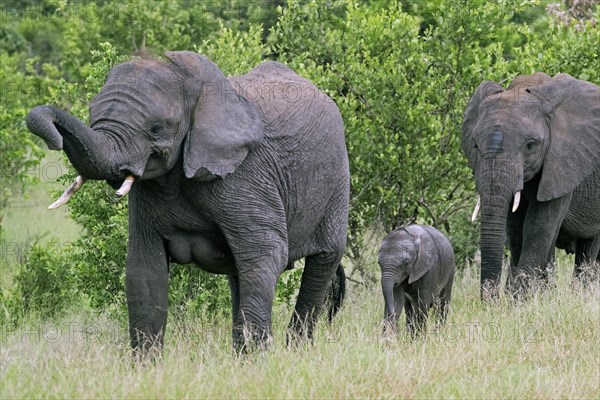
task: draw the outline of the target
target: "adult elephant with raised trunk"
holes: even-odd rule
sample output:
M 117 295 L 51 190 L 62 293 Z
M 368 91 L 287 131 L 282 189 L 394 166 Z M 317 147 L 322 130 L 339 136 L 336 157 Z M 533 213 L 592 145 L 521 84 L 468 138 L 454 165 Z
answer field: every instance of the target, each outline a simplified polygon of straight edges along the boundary
M 234 346 L 241 351 L 250 343 L 261 347 L 271 341 L 271 315 L 276 283 L 280 274 L 296 260 L 305 257 L 305 265 L 295 311 L 289 326 L 289 337 L 310 337 L 329 285 L 336 272 L 345 249 L 349 195 L 349 170 L 342 118 L 334 102 L 309 82 L 284 65 L 274 62 L 264 62 L 244 76 L 226 78 L 215 64 L 199 54 L 182 51 L 166 53 L 166 60 L 136 59 L 116 66 L 110 73 L 101 91 L 90 104 L 90 127 L 67 112 L 47 105 L 34 108 L 27 117 L 27 125 L 33 133 L 43 138 L 51 149 L 63 149 L 80 176 L 53 207 L 61 204 L 88 179 L 105 180 L 123 195 L 129 192 L 129 239 L 126 263 L 126 291 L 132 347 L 144 354 L 156 344 L 161 347 L 167 319 L 168 262 L 187 263 L 194 262 L 207 271 L 228 275 L 232 297 Z
M 556 242 L 573 244 L 579 256 L 574 275 L 581 273 L 582 263 L 597 259 L 600 233 L 600 90 L 596 85 L 561 74 L 551 77 L 542 73 L 517 77 L 505 91 L 498 83 L 485 81 L 476 90 L 465 111 L 461 146 L 473 171 L 480 198 L 481 222 L 481 280 L 482 296 L 486 297 L 489 290 L 494 294 L 499 284 L 505 241 L 508 235 L 511 268 L 507 287 L 510 292 L 517 295 L 526 291 L 532 279 L 547 280 L 548 268 L 553 262 Z

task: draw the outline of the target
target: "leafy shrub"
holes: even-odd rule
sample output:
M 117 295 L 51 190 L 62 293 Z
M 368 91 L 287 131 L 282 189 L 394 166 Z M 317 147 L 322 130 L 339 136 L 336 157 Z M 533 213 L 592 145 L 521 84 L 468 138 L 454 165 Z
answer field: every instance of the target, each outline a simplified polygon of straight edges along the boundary
M 44 102 L 48 98 L 49 86 L 58 74 L 57 68 L 47 64 L 38 74 L 34 66 L 36 59 L 27 57 L 22 53 L 8 54 L 5 50 L 0 50 L 0 57 L 2 61 L 0 65 L 0 149 L 1 153 L 0 160 L 0 236 L 1 238 L 2 209 L 8 205 L 10 200 L 23 188 L 25 184 L 34 181 L 33 176 L 27 172 L 34 170 L 43 156 L 43 152 L 35 145 L 36 139 L 29 134 L 25 126 L 25 117 L 32 106 Z
M 45 244 L 34 243 L 28 252 L 24 263 L 16 273 L 13 278 L 14 285 L 6 296 L 0 297 L 0 307 L 4 313 L 0 318 L 0 322 L 9 323 L 17 322 L 27 315 L 33 314 L 46 318 L 62 315 L 72 307 L 80 303 L 82 299 L 75 281 L 77 272 L 67 256 L 69 247 L 56 241 L 51 241 Z

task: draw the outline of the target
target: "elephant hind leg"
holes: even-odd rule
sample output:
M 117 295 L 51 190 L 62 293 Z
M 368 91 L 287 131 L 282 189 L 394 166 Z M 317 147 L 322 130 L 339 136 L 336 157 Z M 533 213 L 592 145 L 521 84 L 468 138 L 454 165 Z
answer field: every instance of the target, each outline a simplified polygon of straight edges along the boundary
M 332 252 L 324 252 L 306 257 L 304 270 L 302 276 L 300 289 L 294 312 L 289 325 L 287 338 L 288 344 L 305 339 L 312 340 L 314 327 L 324 304 L 326 294 L 329 286 L 339 266 L 342 255 L 342 251 L 334 251 Z
M 594 279 L 594 273 L 597 274 L 600 267 L 600 234 L 588 239 L 577 239 L 574 274 L 574 278 L 581 281 L 585 281 L 591 278 Z M 594 261 L 596 261 L 596 265 L 594 265 Z
M 438 312 L 439 317 L 439 321 L 441 325 L 445 324 L 447 317 L 448 312 L 451 299 L 452 289 L 453 282 L 454 276 L 451 276 L 446 286 L 442 290 L 440 294 L 438 306 L 439 307 Z
M 346 275 L 342 264 L 340 263 L 332 280 L 328 288 L 326 296 L 326 304 L 328 312 L 328 321 L 330 325 L 342 306 L 346 293 Z

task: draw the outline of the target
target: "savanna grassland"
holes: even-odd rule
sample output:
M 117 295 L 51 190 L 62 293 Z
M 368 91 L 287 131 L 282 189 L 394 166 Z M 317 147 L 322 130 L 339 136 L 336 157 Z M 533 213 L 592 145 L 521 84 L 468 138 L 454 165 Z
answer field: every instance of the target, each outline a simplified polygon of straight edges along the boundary
M 448 324 L 441 328 L 431 320 L 426 338 L 412 342 L 403 332 L 394 342 L 381 339 L 382 298 L 378 288 L 352 287 L 343 310 L 330 327 L 322 320 L 313 346 L 299 349 L 286 349 L 284 334 L 290 311 L 289 307 L 279 305 L 274 314 L 275 345 L 272 350 L 240 357 L 233 356 L 228 319 L 204 320 L 195 317 L 169 322 L 163 359 L 153 365 L 138 365 L 131 361 L 125 324 L 103 316 L 75 314 L 53 321 L 30 320 L 12 332 L 2 332 L 0 356 L 0 398 L 445 398 L 597 398 L 600 394 L 600 320 L 599 287 L 571 287 L 569 262 L 560 264 L 556 288 L 535 294 L 530 300 L 515 305 L 505 299 L 493 305 L 484 305 L 479 301 L 477 276 L 468 270 L 458 276 Z

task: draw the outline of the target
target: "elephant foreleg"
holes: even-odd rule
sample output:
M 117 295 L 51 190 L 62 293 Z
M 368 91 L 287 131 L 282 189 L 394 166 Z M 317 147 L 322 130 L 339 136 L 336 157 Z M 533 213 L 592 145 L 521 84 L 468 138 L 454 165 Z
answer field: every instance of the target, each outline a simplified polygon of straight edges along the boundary
M 230 284 L 234 294 L 237 285 L 239 293 L 239 306 L 233 303 L 235 313 L 233 317 L 233 340 L 235 351 L 241 353 L 249 349 L 257 348 L 262 349 L 270 346 L 272 339 L 271 327 L 273 302 L 277 280 L 281 272 L 285 269 L 287 262 L 287 247 L 282 240 L 273 235 L 273 240 L 269 242 L 264 241 L 262 246 L 251 248 L 232 246 L 235 250 L 234 255 L 236 261 L 237 275 L 237 283 Z
M 419 295 L 417 295 L 406 300 L 405 304 L 406 320 L 408 332 L 413 339 L 421 336 L 425 330 L 430 306 L 432 301 L 428 301 Z M 425 296 L 426 298 L 431 296 Z
M 523 245 L 518 264 L 509 278 L 508 289 L 511 294 L 518 297 L 526 293 L 533 278 L 543 278 L 550 251 L 554 249 L 559 230 L 567 212 L 572 195 L 572 193 L 560 198 L 541 203 L 529 204 L 523 230 Z
M 510 252 L 510 264 L 508 272 L 509 280 L 517 266 L 521 255 L 523 244 L 523 228 L 525 217 L 527 210 L 527 202 L 524 198 L 521 205 L 514 213 L 509 213 L 507 221 L 507 232 L 508 244 Z
M 167 255 L 162 241 L 156 233 L 141 232 L 130 228 L 129 249 L 126 265 L 125 291 L 127 298 L 131 344 L 136 356 L 144 358 L 160 355 L 167 321 L 168 283 L 169 277 Z

